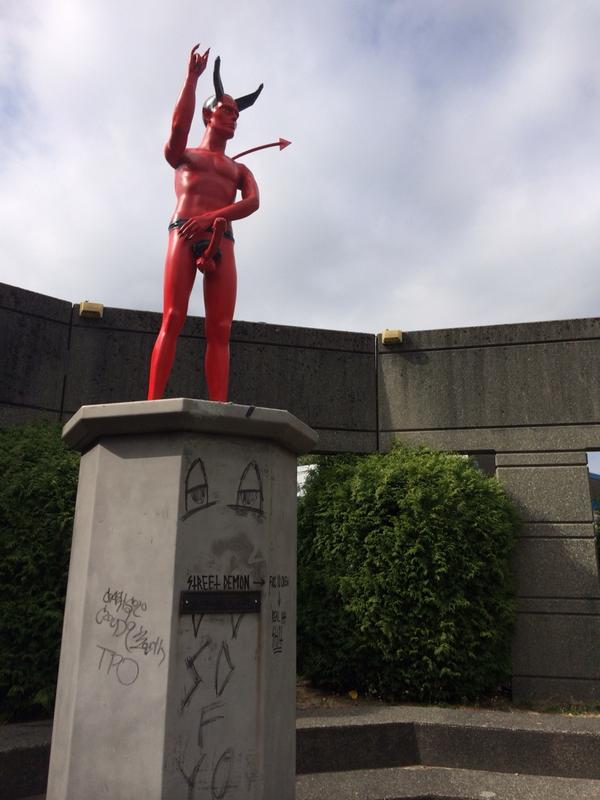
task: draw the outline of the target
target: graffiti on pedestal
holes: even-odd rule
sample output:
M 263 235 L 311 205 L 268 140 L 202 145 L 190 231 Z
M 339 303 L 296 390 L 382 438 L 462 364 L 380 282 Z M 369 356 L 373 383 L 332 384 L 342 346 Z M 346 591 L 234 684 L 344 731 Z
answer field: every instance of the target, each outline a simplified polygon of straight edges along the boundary
M 284 652 L 286 627 L 288 619 L 288 613 L 287 609 L 288 603 L 287 591 L 289 588 L 289 576 L 277 574 L 269 576 L 269 593 L 271 600 L 271 634 L 272 652 L 275 656 Z
M 192 714 L 197 720 L 197 736 L 193 742 L 189 741 L 185 750 L 193 749 L 195 757 L 190 758 L 186 752 L 177 756 L 175 762 L 178 771 L 187 789 L 188 800 L 195 798 L 196 789 L 204 791 L 211 800 L 224 800 L 234 788 L 246 796 L 251 793 L 258 776 L 258 763 L 257 754 L 253 752 L 239 752 L 221 736 L 214 735 L 223 732 L 223 724 L 227 729 L 228 705 L 230 701 L 230 687 L 235 677 L 237 666 L 231 647 L 236 638 L 244 616 L 231 614 L 230 619 L 231 625 L 224 629 L 229 635 L 201 632 L 202 622 L 206 615 L 202 615 L 194 627 L 195 650 L 185 659 L 187 679 L 179 709 L 181 714 Z
M 237 490 L 235 503 L 230 504 L 230 508 L 242 512 L 246 512 L 250 511 L 260 516 L 263 515 L 264 496 L 262 478 L 260 470 L 256 461 L 250 461 L 243 471 Z
M 140 665 L 142 658 L 146 664 L 154 664 L 160 667 L 166 659 L 165 643 L 162 636 L 158 635 L 145 624 L 145 616 L 148 610 L 148 603 L 121 589 L 115 590 L 108 586 L 102 597 L 94 618 L 95 623 L 103 633 L 103 641 L 106 634 L 110 635 L 112 647 L 97 644 L 100 654 L 97 668 L 103 675 L 115 677 L 122 686 L 134 684 L 140 673 Z
M 186 520 L 191 516 L 214 505 L 217 501 L 210 501 L 209 496 L 209 487 L 206 470 L 202 458 L 198 458 L 193 461 L 188 470 L 185 478 L 184 491 L 184 500 L 185 512 L 182 517 L 182 520 Z

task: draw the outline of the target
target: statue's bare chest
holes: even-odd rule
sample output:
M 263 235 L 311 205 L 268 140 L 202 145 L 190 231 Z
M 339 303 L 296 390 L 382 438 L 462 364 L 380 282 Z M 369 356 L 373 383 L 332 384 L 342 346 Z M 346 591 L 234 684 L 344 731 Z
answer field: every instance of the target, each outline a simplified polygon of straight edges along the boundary
M 232 160 L 221 154 L 217 154 L 202 150 L 187 150 L 185 156 L 185 162 L 182 166 L 183 170 L 187 170 L 191 173 L 194 173 L 200 177 L 220 178 L 228 183 L 232 183 L 236 186 L 238 179 L 238 167 Z

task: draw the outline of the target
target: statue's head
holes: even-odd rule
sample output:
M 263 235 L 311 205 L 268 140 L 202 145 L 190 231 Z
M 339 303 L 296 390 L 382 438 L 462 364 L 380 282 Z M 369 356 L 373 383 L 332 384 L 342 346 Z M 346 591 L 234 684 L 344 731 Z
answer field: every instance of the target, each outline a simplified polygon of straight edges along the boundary
M 222 129 L 223 133 L 228 134 L 227 138 L 231 138 L 234 133 L 239 113 L 254 104 L 263 88 L 261 83 L 255 92 L 235 99 L 224 92 L 220 74 L 220 57 L 217 57 L 214 64 L 213 79 L 215 94 L 207 99 L 203 105 L 202 114 L 204 124 Z

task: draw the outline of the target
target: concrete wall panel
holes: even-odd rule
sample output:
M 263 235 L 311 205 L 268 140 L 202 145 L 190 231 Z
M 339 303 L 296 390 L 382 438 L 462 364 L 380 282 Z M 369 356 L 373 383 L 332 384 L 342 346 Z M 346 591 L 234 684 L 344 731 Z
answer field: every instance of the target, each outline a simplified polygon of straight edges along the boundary
M 550 343 L 555 341 L 596 339 L 600 338 L 600 318 L 581 318 L 583 319 L 560 320 L 471 327 L 404 332 L 402 349 L 419 351 L 456 349 L 474 347 L 486 347 L 502 345 L 518 345 L 544 343 Z M 386 348 L 380 344 L 380 350 L 394 352 L 399 347 L 395 345 Z
M 311 420 L 311 427 L 376 432 L 376 421 L 373 413 L 375 398 L 374 362 L 372 354 L 348 353 L 331 350 L 281 347 L 236 343 L 232 349 L 232 375 L 231 398 L 233 402 L 287 409 L 297 416 Z
M 70 304 L 52 298 L 0 284 L 0 344 L 2 356 L 0 360 L 0 404 L 5 406 L 24 407 L 54 412 L 60 412 L 69 335 Z M 2 418 L 2 424 L 9 424 L 15 412 L 11 412 L 10 416 Z
M 487 428 L 454 428 L 434 430 L 418 430 L 414 431 L 400 430 L 388 431 L 380 429 L 380 448 L 384 451 L 389 450 L 395 440 L 411 445 L 425 444 L 436 449 L 466 451 L 471 450 L 518 451 L 585 450 L 600 449 L 600 424 L 595 425 L 559 425 Z
M 500 453 L 496 454 L 495 462 L 497 467 L 525 467 L 548 466 L 587 466 L 587 454 L 583 452 L 558 451 L 560 452 L 529 453 Z
M 538 467 L 521 467 L 501 468 L 497 469 L 497 476 L 514 500 L 523 520 L 527 521 L 548 522 L 562 521 L 569 522 L 592 522 L 593 518 L 589 489 L 587 467 L 579 466 L 558 467 L 552 466 Z
M 379 345 L 380 401 L 380 417 L 383 430 L 423 430 L 427 429 L 575 424 L 598 424 L 600 420 L 600 321 L 596 319 L 464 329 L 407 333 L 401 346 L 386 347 Z
M 554 538 L 583 538 L 594 539 L 594 528 L 592 523 L 547 523 L 539 522 L 535 523 L 529 522 L 522 524 L 520 531 L 521 537 L 541 537 L 545 539 Z
M 600 616 L 579 615 L 575 614 L 522 613 L 518 614 L 513 649 L 513 672 L 514 676 L 586 679 L 600 681 Z
M 600 590 L 588 474 L 585 452 L 497 454 L 497 464 L 515 464 L 515 466 L 497 466 L 497 476 L 515 502 L 526 524 L 516 545 L 513 561 L 517 582 L 519 609 L 516 635 L 513 641 L 513 674 L 528 681 L 513 683 L 513 698 L 518 701 L 532 700 L 531 692 L 538 698 L 549 702 L 553 696 L 543 694 L 552 688 L 547 679 L 558 678 L 575 683 L 568 688 L 571 697 L 576 698 L 579 683 L 589 688 L 589 681 L 600 680 L 600 661 L 593 649 L 600 640 L 600 617 L 594 610 L 582 609 L 581 603 L 600 601 Z
M 59 423 L 61 419 L 59 411 L 42 410 L 25 406 L 12 405 L 0 403 L 0 429 L 27 424 L 36 420 L 45 419 L 53 423 Z
M 66 324 L 69 322 L 71 307 L 71 303 L 69 302 L 2 283 L 0 283 L 0 310 L 5 311 L 12 311 Z
M 518 540 L 513 557 L 513 565 L 520 593 L 530 596 L 559 598 L 564 597 L 599 597 L 600 591 L 596 563 L 595 539 L 571 540 L 557 539 L 526 539 Z
M 517 608 L 518 612 L 529 613 L 550 614 L 571 614 L 587 616 L 595 616 L 600 617 L 600 597 L 582 597 L 578 598 L 564 597 L 559 598 L 539 597 L 522 597 L 517 599 Z
M 593 706 L 600 705 L 600 680 L 586 679 L 569 679 L 513 676 L 512 682 L 513 696 L 519 698 L 521 702 L 546 705 L 550 702 L 554 702 L 559 705 L 583 704 Z
M 287 409 L 320 432 L 320 449 L 328 451 L 348 450 L 371 451 L 377 448 L 376 415 L 376 385 L 374 339 L 371 335 L 306 329 L 235 321 L 232 329 L 230 399 L 236 403 Z M 80 319 L 74 310 L 68 377 L 65 395 L 65 412 L 68 417 L 82 405 L 145 399 L 150 355 L 160 323 L 160 314 L 106 308 L 102 320 Z M 189 317 L 178 340 L 176 359 L 166 392 L 167 397 L 207 397 L 203 373 L 204 341 L 203 319 Z
M 74 313 L 69 361 L 64 403 L 64 414 L 67 418 L 83 405 L 145 399 L 147 388 L 147 367 L 152 344 L 152 335 L 133 326 L 129 328 L 112 327 L 110 310 L 106 309 L 104 320 L 93 320 L 81 319 Z

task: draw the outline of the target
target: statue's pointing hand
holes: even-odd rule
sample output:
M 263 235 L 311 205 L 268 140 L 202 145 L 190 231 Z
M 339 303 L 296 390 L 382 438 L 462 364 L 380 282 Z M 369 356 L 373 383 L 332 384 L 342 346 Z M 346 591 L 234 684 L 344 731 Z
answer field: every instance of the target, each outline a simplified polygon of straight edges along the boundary
M 188 74 L 197 78 L 204 72 L 207 64 L 210 48 L 207 49 L 204 54 L 200 54 L 196 51 L 200 48 L 200 44 L 196 44 L 191 51 L 188 68 Z

